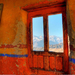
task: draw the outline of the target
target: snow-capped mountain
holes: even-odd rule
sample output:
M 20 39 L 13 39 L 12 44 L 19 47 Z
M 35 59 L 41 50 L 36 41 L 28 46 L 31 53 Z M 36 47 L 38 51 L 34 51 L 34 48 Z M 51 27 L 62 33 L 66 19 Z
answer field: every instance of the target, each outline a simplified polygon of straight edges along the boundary
M 38 36 L 40 37 L 36 36 L 33 36 L 33 47 L 44 47 L 44 37 L 42 36 Z M 58 44 L 63 42 L 63 38 L 61 37 L 54 36 L 50 36 L 49 39 L 49 45 L 53 45 Z

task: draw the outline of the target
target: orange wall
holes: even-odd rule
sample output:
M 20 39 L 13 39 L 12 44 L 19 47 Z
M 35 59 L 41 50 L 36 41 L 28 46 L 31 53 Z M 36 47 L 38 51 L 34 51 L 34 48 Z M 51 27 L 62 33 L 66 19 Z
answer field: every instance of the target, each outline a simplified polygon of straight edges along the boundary
M 51 1 L 47 0 L 31 0 L 33 1 L 29 0 L 15 0 L 17 1 L 13 0 L 0 0 L 0 3 L 3 3 L 4 4 L 3 9 L 1 20 L 0 27 L 0 33 L 1 31 L 0 36 L 0 46 L 5 45 L 11 45 L 16 46 L 18 47 L 10 48 L 12 47 L 9 48 L 5 47 L 7 48 L 1 47 L 0 49 L 0 53 L 11 54 L 21 54 L 21 55 L 29 53 L 27 51 L 27 36 L 26 38 L 27 30 L 26 32 L 27 26 L 26 28 L 27 24 L 27 15 L 26 17 L 27 13 L 23 10 L 22 11 L 21 7 L 26 6 L 32 4 L 38 3 L 41 2 L 45 2 L 43 1 L 48 2 L 60 2 L 58 1 L 60 0 L 49 0 Z M 20 45 L 19 44 L 26 46 L 25 47 L 20 49 L 19 47 Z M 62 2 L 64 1 L 64 0 L 59 1 Z
M 54 2 L 58 2 L 59 0 L 0 0 L 0 3 L 3 3 L 4 4 L 3 9 L 1 20 L 0 27 L 0 53 L 3 54 L 8 54 L 23 55 L 28 54 L 27 45 L 27 30 L 26 32 L 27 28 L 27 12 L 25 12 L 25 11 L 21 9 L 21 7 L 26 6 L 28 5 L 37 3 L 45 1 L 49 1 L 50 3 L 56 1 Z M 0 73 L 7 74 L 5 73 L 10 73 L 14 74 L 13 73 L 17 74 L 18 71 L 19 73 L 20 74 L 25 74 L 25 69 L 22 68 L 25 68 L 27 64 L 26 61 L 27 63 L 27 58 L 25 57 L 17 58 L 5 57 L 1 57 L 0 64 L 1 68 L 0 69 L 1 69 Z M 71 48 L 69 49 L 72 49 L 72 46 L 75 51 L 75 7 L 74 9 L 75 5 L 75 0 L 67 0 L 67 12 L 68 16 L 67 14 L 68 23 L 72 23 L 70 24 L 68 24 L 68 29 L 70 40 L 70 44 Z M 75 60 L 75 55 L 71 53 L 73 59 L 74 58 Z M 14 47 L 6 47 L 6 45 L 10 45 Z M 60 1 L 61 2 L 65 1 L 64 0 L 60 0 Z M 11 62 L 11 58 L 13 63 L 9 63 Z M 21 62 L 23 61 L 26 63 Z M 7 67 L 6 68 L 6 69 L 3 68 Z M 13 70 L 15 69 L 16 71 Z M 11 71 L 6 71 L 9 70 Z M 7 65 L 8 63 L 8 67 Z M 8 62 L 5 62 L 6 61 Z
M 74 69 L 75 65 L 75 0 L 67 0 L 67 16 L 68 30 L 68 34 L 70 42 L 70 57 L 69 62 L 70 60 L 69 65 L 70 70 L 69 73 L 74 74 L 75 74 L 75 67 Z

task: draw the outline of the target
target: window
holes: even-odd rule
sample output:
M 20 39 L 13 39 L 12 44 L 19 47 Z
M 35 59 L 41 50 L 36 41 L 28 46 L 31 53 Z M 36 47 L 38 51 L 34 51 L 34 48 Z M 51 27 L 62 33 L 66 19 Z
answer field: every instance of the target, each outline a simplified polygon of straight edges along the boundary
M 62 72 L 67 73 L 68 73 L 68 50 L 67 29 L 66 14 L 66 10 L 65 5 L 59 5 L 61 6 L 57 5 L 59 6 L 54 6 L 50 7 L 52 6 L 37 8 L 39 7 L 37 7 L 33 9 L 25 9 L 29 12 L 28 15 L 28 26 L 27 24 L 28 30 L 28 54 L 29 54 L 28 56 L 29 66 L 32 72 L 36 73 L 37 74 L 45 73 L 46 74 L 53 72 L 59 72 L 64 73 Z M 50 48 L 49 44 L 52 42 L 49 42 L 50 36 L 52 34 L 54 34 L 58 35 L 59 37 L 61 36 L 62 38 L 61 37 L 62 41 L 61 39 L 62 42 L 57 43 L 57 41 L 53 47 L 55 47 L 56 44 L 58 48 L 59 46 L 58 44 L 60 44 L 60 46 L 63 44 L 62 48 L 63 48 L 61 52 L 55 50 L 54 52 L 51 48 L 49 51 L 49 46 Z M 33 37 L 35 36 L 33 35 L 38 36 L 38 32 L 40 37 L 41 36 L 43 36 L 39 38 L 41 39 L 42 37 L 43 39 L 41 46 L 42 45 L 41 47 L 45 47 L 41 50 L 43 51 L 41 51 L 40 45 L 38 50 L 37 47 L 35 50 L 34 47 L 36 47 L 41 44 L 37 44 L 39 45 L 34 44 L 35 42 L 33 41 L 37 39 L 34 38 L 37 38 L 39 40 L 37 37 Z M 53 19 L 54 21 L 51 24 L 51 22 Z M 55 31 L 55 27 L 57 30 L 58 31 Z M 57 29 L 57 27 L 59 27 L 59 29 Z M 61 35 L 59 36 L 59 32 Z M 58 38 L 57 38 L 58 40 L 60 39 Z M 36 23 L 37 20 L 37 25 Z M 41 24 L 40 22 L 41 20 Z M 57 24 L 58 26 L 56 26 Z M 59 17 L 60 16 L 62 17 Z M 57 18 L 58 17 L 60 18 Z
M 62 13 L 58 13 L 60 14 L 56 14 L 48 15 L 48 28 L 49 32 L 48 30 L 49 36 L 49 52 L 54 52 L 63 53 L 64 52 L 63 47 L 63 28 L 62 17 Z M 33 34 L 33 51 L 44 51 L 44 34 L 43 36 L 44 33 L 43 28 L 44 30 L 43 23 L 43 17 L 42 16 L 40 17 L 36 17 L 32 18 L 32 24 L 33 30 L 32 28 Z
M 62 53 L 64 52 L 63 47 L 63 28 L 62 17 L 62 13 L 57 14 L 49 15 L 48 16 L 48 25 L 49 29 L 48 27 L 49 31 L 49 52 L 53 52 Z
M 33 27 L 32 31 L 33 29 L 33 51 L 44 51 L 44 36 L 43 32 L 44 34 L 43 27 L 43 17 L 34 17 L 36 18 L 32 18 L 32 23 Z

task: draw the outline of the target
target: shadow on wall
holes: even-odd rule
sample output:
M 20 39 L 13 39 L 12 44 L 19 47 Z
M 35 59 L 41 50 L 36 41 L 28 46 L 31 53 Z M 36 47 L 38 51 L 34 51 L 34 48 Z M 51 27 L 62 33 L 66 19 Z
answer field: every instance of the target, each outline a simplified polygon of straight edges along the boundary
M 3 4 L 1 2 L 0 7 L 0 22 L 1 24 L 1 19 L 3 7 Z

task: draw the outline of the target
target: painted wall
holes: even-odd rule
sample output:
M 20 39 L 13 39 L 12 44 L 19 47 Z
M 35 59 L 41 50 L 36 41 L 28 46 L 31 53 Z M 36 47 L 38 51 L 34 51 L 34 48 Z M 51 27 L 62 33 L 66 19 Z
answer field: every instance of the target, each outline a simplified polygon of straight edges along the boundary
M 48 2 L 58 2 L 59 0 L 0 0 L 0 3 L 3 3 L 4 7 L 3 5 L 3 9 L 1 18 L 0 27 L 0 74 L 16 74 L 18 75 L 31 74 L 31 73 L 28 66 L 28 53 L 27 46 L 28 48 L 27 41 L 27 15 L 26 17 L 27 13 L 23 10 L 21 8 L 22 6 L 26 6 L 28 5 L 37 3 L 45 1 Z M 75 61 L 75 20 L 74 22 L 75 18 L 75 8 L 74 10 L 75 4 L 74 5 L 75 1 L 73 0 L 68 0 L 67 3 L 67 15 L 68 27 L 68 31 L 70 39 L 70 48 L 71 52 L 70 57 L 70 73 L 74 73 L 75 75 L 75 67 L 74 69 L 75 63 L 74 65 Z M 65 1 L 64 0 L 60 0 L 60 3 L 61 2 Z
M 70 60 L 69 65 L 70 71 L 68 71 L 72 74 L 75 74 L 75 8 L 74 10 L 75 4 L 74 5 L 75 1 L 73 0 L 68 0 L 67 3 L 67 16 L 68 30 L 68 34 L 70 42 L 70 55 L 69 62 Z

